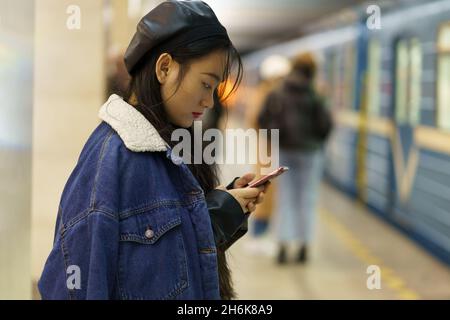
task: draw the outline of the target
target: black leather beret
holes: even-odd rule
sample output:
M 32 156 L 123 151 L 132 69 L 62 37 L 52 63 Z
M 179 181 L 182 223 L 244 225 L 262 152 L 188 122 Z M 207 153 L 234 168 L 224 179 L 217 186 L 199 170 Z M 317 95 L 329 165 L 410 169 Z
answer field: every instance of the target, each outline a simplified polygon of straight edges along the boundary
M 160 4 L 143 17 L 137 25 L 137 30 L 130 43 L 126 51 L 124 59 L 129 74 L 143 56 L 151 50 L 157 47 L 159 50 L 170 45 L 183 46 L 194 41 L 209 37 L 218 36 L 228 37 L 227 31 L 220 23 L 212 9 L 204 1 L 181 1 L 169 0 Z

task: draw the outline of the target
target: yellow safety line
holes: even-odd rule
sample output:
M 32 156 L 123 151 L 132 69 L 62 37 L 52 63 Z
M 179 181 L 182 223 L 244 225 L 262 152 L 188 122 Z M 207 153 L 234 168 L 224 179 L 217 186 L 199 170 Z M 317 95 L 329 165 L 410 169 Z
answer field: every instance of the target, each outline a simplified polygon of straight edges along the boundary
M 420 298 L 418 293 L 407 287 L 406 283 L 392 269 L 387 267 L 381 259 L 373 254 L 366 246 L 353 235 L 349 228 L 348 228 L 340 222 L 331 214 L 325 209 L 321 208 L 320 212 L 324 222 L 340 239 L 352 253 L 364 263 L 370 265 L 376 265 L 380 268 L 381 272 L 382 285 L 386 285 L 395 292 L 396 292 L 400 299 L 415 300 Z

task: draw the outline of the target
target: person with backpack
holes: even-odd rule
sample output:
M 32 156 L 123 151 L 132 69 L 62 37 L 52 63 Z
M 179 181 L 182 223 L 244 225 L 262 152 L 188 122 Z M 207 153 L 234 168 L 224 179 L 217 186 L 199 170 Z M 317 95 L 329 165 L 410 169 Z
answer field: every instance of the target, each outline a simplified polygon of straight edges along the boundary
M 309 53 L 303 53 L 293 58 L 292 69 L 288 76 L 267 97 L 258 119 L 259 124 L 261 129 L 279 129 L 279 143 L 280 149 L 279 164 L 290 168 L 289 174 L 283 175 L 278 179 L 277 198 L 277 214 L 274 223 L 275 232 L 278 244 L 277 262 L 281 264 L 286 263 L 288 259 L 287 254 L 288 245 L 293 243 L 298 245 L 296 261 L 302 263 L 307 262 L 308 250 L 312 240 L 320 182 L 322 176 L 324 155 L 323 148 L 333 126 L 331 115 L 322 99 L 316 92 L 313 85 L 317 67 L 313 56 Z

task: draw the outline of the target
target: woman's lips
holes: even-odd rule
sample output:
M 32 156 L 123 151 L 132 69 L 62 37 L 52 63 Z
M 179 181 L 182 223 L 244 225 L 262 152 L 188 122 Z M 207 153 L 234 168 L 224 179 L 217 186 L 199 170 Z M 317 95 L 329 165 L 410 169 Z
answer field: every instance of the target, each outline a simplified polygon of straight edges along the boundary
M 201 113 L 193 112 L 192 114 L 194 118 L 198 118 L 202 116 L 203 113 Z

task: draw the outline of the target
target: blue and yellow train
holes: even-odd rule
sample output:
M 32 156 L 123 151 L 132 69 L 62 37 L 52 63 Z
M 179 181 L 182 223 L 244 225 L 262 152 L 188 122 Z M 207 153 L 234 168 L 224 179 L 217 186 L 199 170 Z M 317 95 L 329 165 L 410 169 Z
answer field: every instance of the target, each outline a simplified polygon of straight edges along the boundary
M 368 20 L 373 18 L 364 7 L 355 8 L 342 14 L 345 18 L 336 16 L 321 24 L 320 31 L 316 31 L 298 39 L 262 50 L 247 56 L 244 62 L 248 76 L 245 85 L 250 86 L 256 82 L 259 66 L 266 57 L 275 54 L 291 57 L 301 52 L 307 51 L 315 53 L 321 66 L 318 82 L 324 90 L 336 120 L 336 127 L 327 145 L 327 158 L 326 175 L 330 181 L 346 192 L 360 199 L 377 214 L 403 231 L 445 262 L 450 264 L 450 0 L 428 1 L 411 1 L 389 6 L 380 7 L 379 26 L 372 27 Z

